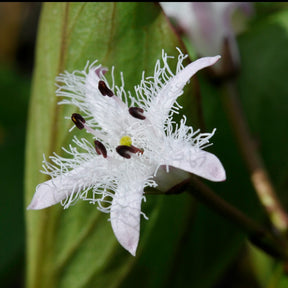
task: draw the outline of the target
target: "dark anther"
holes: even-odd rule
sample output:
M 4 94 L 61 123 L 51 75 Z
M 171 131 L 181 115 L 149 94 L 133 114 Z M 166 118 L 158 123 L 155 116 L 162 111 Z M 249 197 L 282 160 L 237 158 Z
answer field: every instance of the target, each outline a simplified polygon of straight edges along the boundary
M 131 157 L 130 153 L 136 153 L 138 152 L 142 154 L 144 152 L 138 148 L 133 146 L 120 145 L 116 147 L 116 150 L 118 154 L 125 158 L 130 159 Z
M 71 119 L 74 123 L 78 129 L 83 129 L 84 127 L 84 125 L 82 125 L 86 122 L 85 120 L 81 115 L 77 113 L 73 113 L 71 117 Z
M 108 95 L 106 96 L 112 97 L 114 94 L 106 85 L 104 81 L 100 80 L 98 84 L 98 88 L 102 95 L 104 96 Z
M 95 149 L 98 155 L 103 155 L 104 158 L 107 158 L 107 151 L 104 145 L 99 141 L 95 140 L 94 142 L 95 146 Z
M 129 110 L 130 115 L 138 119 L 144 120 L 146 118 L 143 114 L 144 110 L 142 108 L 136 107 L 130 107 Z

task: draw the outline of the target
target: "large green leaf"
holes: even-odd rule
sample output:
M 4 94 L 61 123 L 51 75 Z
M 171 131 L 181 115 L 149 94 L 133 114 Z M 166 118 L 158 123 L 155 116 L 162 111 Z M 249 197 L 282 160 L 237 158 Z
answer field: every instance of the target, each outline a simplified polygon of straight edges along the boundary
M 41 16 L 38 35 L 36 62 L 30 112 L 26 159 L 26 203 L 29 203 L 35 190 L 36 185 L 46 180 L 40 172 L 43 152 L 47 156 L 54 152 L 61 153 L 60 146 L 67 146 L 75 132 L 68 134 L 71 123 L 63 117 L 75 112 L 71 107 L 58 106 L 55 94 L 54 77 L 65 70 L 71 71 L 77 69 L 83 69 L 87 61 L 98 59 L 101 64 L 110 68 L 113 64 L 118 72 L 124 71 L 125 87 L 130 90 L 139 82 L 144 69 L 149 76 L 153 73 L 155 61 L 161 57 L 162 47 L 169 55 L 177 55 L 176 46 L 181 48 L 181 44 L 172 31 L 158 5 L 151 3 L 100 3 L 45 3 Z M 107 216 L 99 212 L 96 207 L 87 203 L 78 202 L 75 206 L 64 211 L 60 205 L 38 211 L 28 211 L 26 215 L 27 225 L 27 288 L 54 287 L 117 287 L 136 260 L 119 245 L 114 236 Z M 176 216 L 181 223 L 191 205 L 183 196 L 176 200 L 178 204 L 175 210 L 165 208 L 164 198 L 151 196 L 148 203 L 144 208 L 151 220 L 142 223 L 139 256 L 153 235 L 149 236 L 160 215 Z M 180 236 L 178 224 L 175 220 L 173 225 L 167 228 L 178 229 L 165 244 L 172 248 Z M 119 85 L 119 77 L 116 71 L 116 81 Z M 150 257 L 158 252 L 152 249 Z M 168 254 L 169 262 L 173 254 Z M 159 234 L 163 227 L 159 226 Z

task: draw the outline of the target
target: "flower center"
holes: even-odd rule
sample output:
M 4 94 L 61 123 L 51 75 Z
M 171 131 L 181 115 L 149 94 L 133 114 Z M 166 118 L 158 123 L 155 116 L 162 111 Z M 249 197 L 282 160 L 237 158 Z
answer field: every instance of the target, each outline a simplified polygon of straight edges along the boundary
M 130 136 L 123 136 L 120 140 L 120 145 L 129 146 L 129 148 L 132 144 L 132 140 Z
M 130 136 L 124 135 L 120 140 L 120 145 L 116 147 L 116 150 L 118 154 L 125 158 L 130 159 L 132 154 L 139 154 L 137 153 L 143 154 L 144 150 L 142 149 L 140 149 L 132 145 L 132 140 Z

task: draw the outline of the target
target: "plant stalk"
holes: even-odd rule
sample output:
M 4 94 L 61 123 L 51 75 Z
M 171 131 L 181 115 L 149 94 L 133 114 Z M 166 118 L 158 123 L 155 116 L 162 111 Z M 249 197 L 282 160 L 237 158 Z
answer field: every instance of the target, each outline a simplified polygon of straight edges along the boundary
M 285 238 L 280 234 L 275 231 L 270 230 L 256 222 L 252 219 L 217 195 L 213 190 L 195 176 L 191 174 L 191 178 L 184 181 L 165 192 L 154 190 L 145 191 L 146 194 L 152 194 L 173 195 L 182 193 L 186 191 L 192 196 L 204 204 L 236 225 L 243 231 L 246 233 L 250 241 L 256 246 L 273 257 L 284 261 L 288 261 L 288 249 Z
M 267 212 L 271 222 L 278 231 L 282 233 L 286 232 L 288 228 L 288 217 L 279 200 L 270 178 L 261 157 L 251 136 L 239 101 L 235 82 L 231 78 L 223 81 L 223 91 L 224 91 L 222 99 L 228 113 L 232 126 L 243 156 L 251 175 L 251 180 L 255 190 L 261 203 Z

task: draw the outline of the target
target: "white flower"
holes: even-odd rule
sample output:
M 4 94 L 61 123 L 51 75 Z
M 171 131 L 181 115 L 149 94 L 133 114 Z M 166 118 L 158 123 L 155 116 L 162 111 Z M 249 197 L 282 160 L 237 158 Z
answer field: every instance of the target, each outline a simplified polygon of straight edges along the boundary
M 122 87 L 115 86 L 112 68 L 112 86 L 109 85 L 104 75 L 104 68 L 95 61 L 92 65 L 87 64 L 83 71 L 75 71 L 71 74 L 66 72 L 55 79 L 62 84 L 58 89 L 56 94 L 65 98 L 58 104 L 72 104 L 79 108 L 82 115 L 75 113 L 71 117 L 77 128 L 83 128 L 94 137 L 94 145 L 84 138 L 80 139 L 74 137 L 73 141 L 75 145 L 63 150 L 70 154 L 70 158 L 64 158 L 55 154 L 50 159 L 53 164 L 49 163 L 44 157 L 42 173 L 49 175 L 52 179 L 38 185 L 34 196 L 28 209 L 42 209 L 60 202 L 66 209 L 78 199 L 87 200 L 91 203 L 98 203 L 98 209 L 110 214 L 111 225 L 116 237 L 122 246 L 134 256 L 138 245 L 139 235 L 140 214 L 144 215 L 141 211 L 141 203 L 144 198 L 143 189 L 148 186 L 153 187 L 157 186 L 155 179 L 158 169 L 169 171 L 169 165 L 198 175 L 213 181 L 225 181 L 225 172 L 218 158 L 212 154 L 202 150 L 207 145 L 215 130 L 211 133 L 200 133 L 185 125 L 185 116 L 179 124 L 174 123 L 172 119 L 173 113 L 178 113 L 180 107 L 175 100 L 183 93 L 183 87 L 192 76 L 199 70 L 214 64 L 221 56 L 201 58 L 184 68 L 182 62 L 186 57 L 180 52 L 175 76 L 168 66 L 168 56 L 163 52 L 161 61 L 157 61 L 153 77 L 144 78 L 144 72 L 140 85 L 135 87 L 135 97 L 124 90 L 124 81 L 121 73 Z
M 197 51 L 198 55 L 203 56 L 217 54 L 221 54 L 225 57 L 227 53 L 224 40 L 228 42 L 227 43 L 231 59 L 235 67 L 239 66 L 240 58 L 235 36 L 243 27 L 243 19 L 237 23 L 232 23 L 234 12 L 238 10 L 245 13 L 246 17 L 252 14 L 252 3 L 244 2 L 160 2 L 161 5 L 165 13 L 175 21 L 181 28 L 188 37 Z M 224 60 L 214 66 L 217 70 L 221 69 L 221 66 L 228 65 L 224 62 L 229 60 L 224 59 Z

